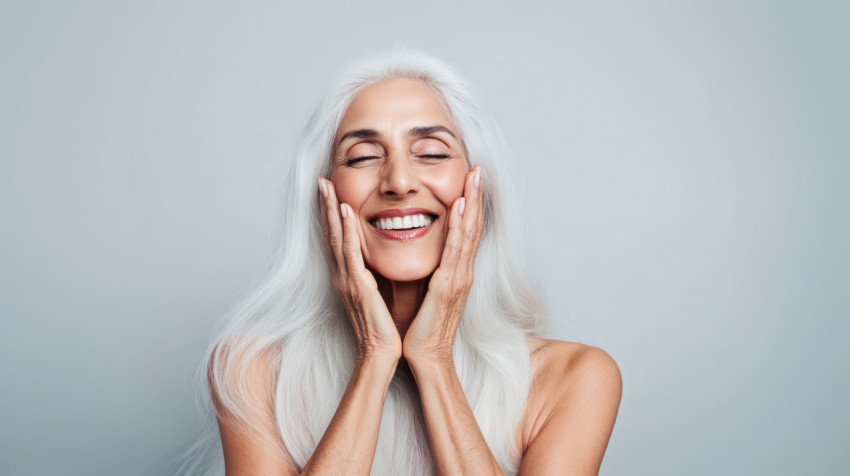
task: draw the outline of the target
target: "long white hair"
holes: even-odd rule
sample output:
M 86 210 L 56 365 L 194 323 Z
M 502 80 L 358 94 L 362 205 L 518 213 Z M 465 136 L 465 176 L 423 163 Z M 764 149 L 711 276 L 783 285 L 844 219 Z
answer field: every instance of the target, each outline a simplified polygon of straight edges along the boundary
M 526 406 L 532 376 L 526 335 L 541 335 L 548 323 L 538 288 L 525 270 L 519 240 L 524 221 L 514 197 L 521 174 L 495 120 L 471 96 L 467 82 L 439 60 L 403 47 L 382 56 L 350 66 L 337 80 L 311 117 L 298 144 L 285 187 L 282 233 L 275 261 L 255 287 L 227 314 L 218 338 L 211 343 L 197 376 L 206 414 L 205 435 L 188 454 L 180 471 L 195 474 L 224 474 L 223 458 L 209 398 L 215 400 L 218 412 L 243 428 L 275 427 L 281 437 L 276 449 L 289 455 L 299 471 L 307 464 L 333 417 L 354 369 L 356 337 L 332 282 L 333 265 L 324 246 L 316 178 L 330 175 L 332 142 L 340 122 L 354 96 L 364 87 L 399 76 L 419 80 L 435 91 L 460 134 L 470 167 L 481 163 L 485 230 L 475 259 L 474 282 L 455 337 L 453 352 L 457 373 L 470 406 L 492 454 L 506 474 L 517 473 L 521 457 L 514 437 Z M 400 371 L 393 377 L 385 402 L 371 475 L 435 474 L 435 466 L 415 382 L 409 374 Z M 247 378 L 258 361 L 267 367 L 269 400 L 273 402 L 275 421 L 258 422 L 248 417 L 257 395 L 249 395 Z

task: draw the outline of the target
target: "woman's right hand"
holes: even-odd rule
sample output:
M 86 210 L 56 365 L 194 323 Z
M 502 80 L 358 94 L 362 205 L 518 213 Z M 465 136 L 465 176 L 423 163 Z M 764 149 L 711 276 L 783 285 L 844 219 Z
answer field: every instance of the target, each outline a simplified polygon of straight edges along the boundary
M 322 217 L 323 234 L 332 253 L 335 271 L 334 286 L 342 301 L 356 334 L 358 359 L 389 359 L 396 363 L 402 355 L 402 342 L 397 328 L 379 290 L 374 275 L 365 267 L 360 242 L 360 224 L 352 208 L 347 204 L 339 204 L 333 183 L 323 178 L 319 178 L 319 198 Z

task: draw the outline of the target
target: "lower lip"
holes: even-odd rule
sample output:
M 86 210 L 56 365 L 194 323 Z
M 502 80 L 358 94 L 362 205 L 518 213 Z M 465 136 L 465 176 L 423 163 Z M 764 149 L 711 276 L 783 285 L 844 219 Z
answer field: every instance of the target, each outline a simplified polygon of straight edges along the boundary
M 424 227 L 410 229 L 408 230 L 384 230 L 377 228 L 370 224 L 370 227 L 380 236 L 388 239 L 399 240 L 412 240 L 423 236 L 429 231 L 437 220 L 435 218 L 430 224 Z

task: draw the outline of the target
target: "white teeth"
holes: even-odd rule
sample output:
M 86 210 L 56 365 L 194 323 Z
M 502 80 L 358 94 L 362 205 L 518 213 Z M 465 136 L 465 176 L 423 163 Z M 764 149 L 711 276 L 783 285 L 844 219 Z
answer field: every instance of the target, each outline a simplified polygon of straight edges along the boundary
M 430 216 L 422 214 L 417 214 L 415 215 L 408 215 L 403 217 L 381 218 L 372 220 L 372 224 L 378 228 L 384 230 L 400 230 L 416 228 L 427 226 L 432 223 L 433 220 Z

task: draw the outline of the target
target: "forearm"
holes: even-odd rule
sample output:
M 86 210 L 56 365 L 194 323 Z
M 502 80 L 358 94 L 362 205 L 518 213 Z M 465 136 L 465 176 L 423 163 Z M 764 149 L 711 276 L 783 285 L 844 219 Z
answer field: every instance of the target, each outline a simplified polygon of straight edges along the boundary
M 418 387 L 425 421 L 431 443 L 437 469 L 439 475 L 503 475 L 502 471 L 486 443 L 466 398 L 452 362 L 409 362 Z
M 367 359 L 356 366 L 336 412 L 314 453 L 301 473 L 303 475 L 343 474 L 360 475 L 369 475 L 376 448 L 384 402 L 388 388 L 394 374 L 397 363 L 386 359 Z

